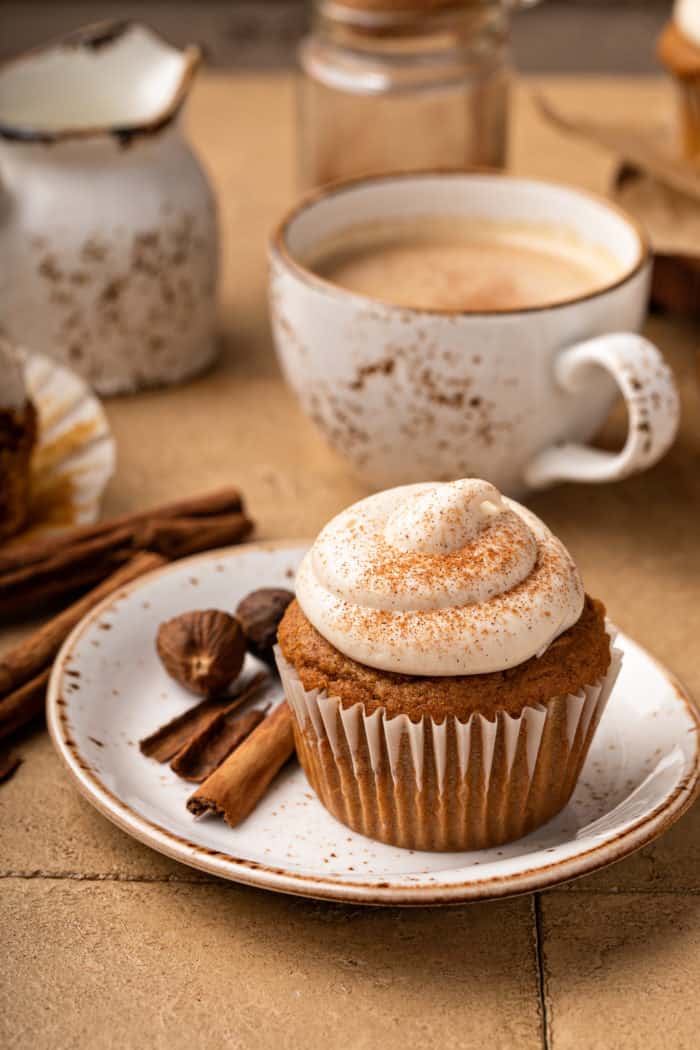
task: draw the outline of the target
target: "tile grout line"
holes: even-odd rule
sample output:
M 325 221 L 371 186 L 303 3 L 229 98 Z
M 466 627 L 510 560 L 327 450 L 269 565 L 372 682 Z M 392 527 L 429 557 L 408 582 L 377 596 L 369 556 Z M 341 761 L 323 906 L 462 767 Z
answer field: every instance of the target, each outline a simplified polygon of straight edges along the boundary
M 557 893 L 573 897 L 578 896 L 670 896 L 695 896 L 700 895 L 700 887 L 639 888 L 619 888 L 615 887 L 607 888 L 565 888 L 566 883 L 560 887 L 554 886 L 543 891 L 537 891 L 541 895 L 547 896 Z
M 546 998 L 545 977 L 541 905 L 540 894 L 536 891 L 532 896 L 532 904 L 534 924 L 534 938 L 537 964 L 538 994 L 540 1013 L 542 1020 L 542 1042 L 543 1050 L 549 1050 L 550 1046 L 549 1029 L 549 1017 Z

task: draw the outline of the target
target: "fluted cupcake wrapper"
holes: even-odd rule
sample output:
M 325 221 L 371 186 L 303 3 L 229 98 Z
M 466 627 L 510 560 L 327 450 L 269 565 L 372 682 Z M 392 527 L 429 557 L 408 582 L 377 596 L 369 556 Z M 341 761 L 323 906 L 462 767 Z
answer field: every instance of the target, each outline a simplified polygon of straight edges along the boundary
M 294 714 L 297 754 L 311 784 L 328 811 L 353 830 L 387 843 L 414 849 L 467 850 L 491 847 L 520 837 L 552 818 L 570 799 L 596 729 L 620 669 L 622 653 L 613 647 L 607 676 L 574 694 L 554 698 L 545 705 L 528 706 L 516 717 L 500 711 L 493 721 L 475 712 L 465 723 L 451 716 L 438 723 L 427 715 L 413 723 L 405 714 L 389 718 L 383 708 L 367 715 L 361 702 L 344 708 L 340 700 L 318 690 L 305 690 L 295 670 L 276 649 L 276 658 L 286 696 Z

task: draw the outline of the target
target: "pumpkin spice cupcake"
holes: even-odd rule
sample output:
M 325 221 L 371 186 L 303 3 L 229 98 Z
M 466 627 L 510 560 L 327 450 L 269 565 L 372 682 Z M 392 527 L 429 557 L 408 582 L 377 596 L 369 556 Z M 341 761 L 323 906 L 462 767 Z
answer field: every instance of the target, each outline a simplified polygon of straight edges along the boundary
M 404 486 L 364 499 L 339 515 L 324 528 L 297 572 L 296 595 L 280 624 L 277 657 L 285 692 L 294 714 L 297 751 L 310 782 L 330 812 L 353 829 L 384 842 L 415 849 L 460 850 L 490 847 L 522 836 L 553 817 L 570 798 L 620 666 L 620 654 L 613 649 L 602 604 L 586 596 L 570 554 L 536 516 L 482 480 L 465 481 Z
M 37 435 L 37 417 L 35 408 L 27 394 L 21 367 L 16 355 L 8 344 L 0 339 L 0 541 L 18 531 L 24 524 L 28 514 L 30 494 L 30 462 Z

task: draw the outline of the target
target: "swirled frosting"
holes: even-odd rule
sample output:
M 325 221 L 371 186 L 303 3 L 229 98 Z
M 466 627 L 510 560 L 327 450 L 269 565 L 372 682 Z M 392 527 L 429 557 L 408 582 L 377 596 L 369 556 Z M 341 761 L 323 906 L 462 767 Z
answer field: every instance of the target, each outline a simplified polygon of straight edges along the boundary
M 675 0 L 673 18 L 681 33 L 695 46 L 700 47 L 700 0 Z
M 543 652 L 556 637 L 579 620 L 585 595 L 577 569 L 564 546 L 535 515 L 514 501 L 502 497 L 495 487 L 482 480 L 462 480 L 453 482 L 401 486 L 361 500 L 327 523 L 301 564 L 296 581 L 296 596 L 306 617 L 327 640 L 348 657 L 371 667 L 398 673 L 443 676 L 484 673 L 507 669 Z
M 18 410 L 22 409 L 27 399 L 27 395 L 22 370 L 15 352 L 9 344 L 0 338 L 0 408 Z

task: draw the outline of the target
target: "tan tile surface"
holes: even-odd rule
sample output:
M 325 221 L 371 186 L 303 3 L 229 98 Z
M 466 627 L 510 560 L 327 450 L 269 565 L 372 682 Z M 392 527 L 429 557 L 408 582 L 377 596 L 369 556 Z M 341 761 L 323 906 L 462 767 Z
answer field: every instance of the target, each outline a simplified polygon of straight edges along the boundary
M 13 981 L 0 992 L 0 1044 L 7 1050 L 22 1047 L 147 1047 L 151 1050 L 190 1050 L 194 1047 L 229 1047 L 244 1050 L 313 1050 L 323 1048 L 405 1050 L 407 1045 L 439 1047 L 443 1050 L 536 1050 L 540 1045 L 536 966 L 528 900 L 437 911 L 353 910 L 224 885 L 183 886 L 12 879 L 0 883 L 0 898 L 5 924 L 6 962 Z
M 169 859 L 142 845 L 103 818 L 77 791 L 59 763 L 46 733 L 38 730 L 19 749 L 25 760 L 13 779 L 0 787 L 0 874 L 38 875 L 70 877 L 208 881 L 208 876 Z
M 0 874 L 43 874 L 45 878 L 0 878 L 0 928 L 4 950 L 0 971 L 0 1047 L 116 1047 L 226 1045 L 245 1048 L 405 1046 L 525 1048 L 543 1046 L 531 900 L 439 912 L 350 911 L 202 881 L 203 877 L 143 848 L 102 819 L 73 789 L 42 734 L 21 745 L 26 762 L 12 781 L 0 789 Z M 293 196 L 292 85 L 288 77 L 214 77 L 199 83 L 189 114 L 191 130 L 218 190 L 224 233 L 222 308 L 224 352 L 217 371 L 181 389 L 111 401 L 106 407 L 119 444 L 119 470 L 108 490 L 104 512 L 113 513 L 234 480 L 242 484 L 262 537 L 310 536 L 333 513 L 364 492 L 301 416 L 279 379 L 266 317 L 264 248 L 267 232 Z M 669 893 L 700 889 L 700 807 L 660 841 L 617 866 L 543 899 L 551 1050 L 561 1047 L 684 1048 L 696 1014 L 686 1004 L 697 975 L 696 897 Z M 661 344 L 684 388 L 684 422 L 680 440 L 665 463 L 643 477 L 612 486 L 555 489 L 532 502 L 574 551 L 590 590 L 604 598 L 617 622 L 667 664 L 700 696 L 696 603 L 700 564 L 700 403 L 694 357 L 700 338 L 691 327 L 654 319 L 647 330 Z M 518 93 L 512 157 L 517 168 L 605 189 L 613 169 L 606 154 L 561 138 L 534 118 L 527 85 Z M 671 93 L 662 82 L 547 80 L 544 88 L 565 108 L 656 125 L 671 117 Z M 668 1039 L 648 1038 L 656 1014 L 683 1015 Z M 608 1030 L 595 998 L 601 996 L 616 1024 Z M 0 649 L 22 629 L 0 633 Z M 333 1042 L 340 1025 L 346 1040 Z
M 108 401 L 107 408 L 119 445 L 119 469 L 107 492 L 106 514 L 234 480 L 241 482 L 259 526 L 260 538 L 311 536 L 330 515 L 365 491 L 317 437 L 279 380 L 266 319 L 265 244 L 268 231 L 293 197 L 292 85 L 288 77 L 236 78 L 217 76 L 201 82 L 188 115 L 193 136 L 217 186 L 224 232 L 222 314 L 225 347 L 221 365 L 214 373 L 179 389 Z M 604 597 L 615 620 L 662 659 L 700 696 L 700 669 L 692 614 L 700 571 L 698 458 L 700 454 L 700 388 L 695 380 L 693 352 L 699 340 L 693 327 L 656 319 L 648 323 L 649 334 L 663 347 L 684 387 L 684 420 L 681 438 L 670 456 L 653 472 L 618 485 L 590 487 L 562 486 L 533 499 L 533 505 L 572 548 L 591 591 Z M 150 875 L 181 870 L 106 826 L 75 793 L 60 772 L 46 742 L 36 741 L 20 774 L 0 794 L 0 805 L 9 846 L 0 851 L 0 866 L 13 871 L 85 871 L 102 874 Z M 515 166 L 531 173 L 569 178 L 597 190 L 606 186 L 613 164 L 605 154 L 559 136 L 533 116 L 528 88 L 519 94 L 512 149 Z M 604 888 L 698 887 L 698 837 L 683 830 L 695 827 L 700 817 L 692 813 L 681 827 L 648 850 L 594 878 Z M 651 79 L 626 83 L 593 79 L 583 92 L 578 81 L 545 80 L 543 89 L 575 113 L 589 103 L 604 108 L 612 121 L 645 113 L 655 125 L 667 120 L 672 104 L 667 86 Z M 16 631 L 0 635 L 0 647 L 11 643 Z M 83 834 L 88 828 L 105 827 L 104 833 Z M 663 595 L 664 615 L 659 617 L 659 595 Z
M 549 1050 L 657 1050 L 696 1050 L 699 1044 L 700 1006 L 697 990 L 700 979 L 700 898 L 674 895 L 573 895 L 553 892 L 542 897 L 542 935 Z
M 53 0 L 3 0 L 1 13 L 0 58 L 4 59 L 23 49 L 36 46 L 81 24 L 99 18 L 137 18 L 156 26 L 170 42 L 182 46 L 194 40 L 205 46 L 208 60 L 218 67 L 231 69 L 293 67 L 297 41 L 307 25 L 308 5 L 302 0 L 241 0 L 227 4 L 214 0 L 180 0 L 165 5 L 161 0 L 61 0 L 60 5 Z M 614 71 L 619 72 L 652 71 L 656 68 L 651 44 L 668 14 L 669 0 L 574 0 L 548 0 L 544 6 L 514 20 L 513 30 L 514 50 L 518 68 L 530 71 Z
M 566 890 L 572 892 L 611 891 L 653 891 L 700 892 L 700 805 L 696 804 L 679 822 L 655 842 L 622 861 L 584 879 L 568 884 Z

